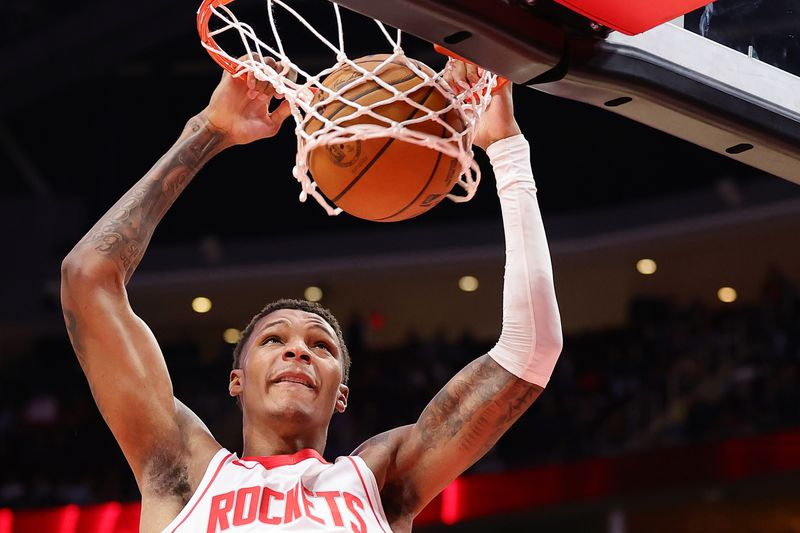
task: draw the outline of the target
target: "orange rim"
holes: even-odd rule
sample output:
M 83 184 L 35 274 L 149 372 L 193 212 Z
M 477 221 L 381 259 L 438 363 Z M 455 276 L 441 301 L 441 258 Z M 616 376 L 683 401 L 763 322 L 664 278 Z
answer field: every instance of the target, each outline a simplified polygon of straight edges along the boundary
M 433 44 L 434 50 L 440 54 L 445 55 L 458 60 L 478 66 L 473 62 L 461 56 L 438 44 Z M 498 76 L 496 84 L 492 91 L 492 94 L 496 93 L 497 91 L 507 83 L 509 79 Z
M 231 3 L 234 0 L 204 0 L 197 12 L 197 28 L 202 42 L 207 45 L 206 49 L 213 60 L 230 73 L 235 74 L 239 68 L 236 63 L 220 54 L 215 50 L 220 50 L 219 46 L 210 34 L 209 28 L 209 24 L 212 14 L 211 9 Z
M 197 12 L 197 28 L 201 41 L 206 45 L 206 49 L 214 61 L 231 74 L 235 74 L 240 68 L 237 63 L 217 52 L 217 50 L 222 50 L 210 34 L 209 26 L 209 22 L 212 16 L 212 8 L 214 8 L 232 3 L 235 0 L 204 0 Z M 435 51 L 441 54 L 472 64 L 474 63 L 438 44 L 433 44 Z M 509 81 L 505 78 L 498 76 L 497 83 L 492 92 L 495 93 L 504 85 Z

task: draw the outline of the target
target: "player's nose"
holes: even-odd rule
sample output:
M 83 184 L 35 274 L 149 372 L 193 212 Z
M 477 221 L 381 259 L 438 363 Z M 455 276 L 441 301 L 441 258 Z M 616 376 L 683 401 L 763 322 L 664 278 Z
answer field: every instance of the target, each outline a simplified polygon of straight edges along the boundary
M 289 360 L 296 359 L 307 363 L 311 361 L 311 353 L 307 346 L 301 341 L 292 341 L 286 345 L 286 348 L 283 354 L 283 360 Z

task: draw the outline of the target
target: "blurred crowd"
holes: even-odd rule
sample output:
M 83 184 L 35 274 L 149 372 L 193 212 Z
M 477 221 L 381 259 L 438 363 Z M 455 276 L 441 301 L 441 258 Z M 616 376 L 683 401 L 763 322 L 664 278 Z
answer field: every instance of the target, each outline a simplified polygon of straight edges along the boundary
M 607 456 L 652 447 L 774 431 L 800 424 L 800 296 L 793 285 L 776 270 L 765 280 L 760 298 L 747 304 L 737 303 L 711 309 L 699 304 L 679 307 L 665 301 L 640 299 L 632 304 L 626 328 L 568 336 L 549 388 L 523 418 L 473 470 L 494 471 L 594 456 Z M 0 459 L 4 465 L 0 481 L 0 506 L 16 507 L 138 499 L 138 492 L 123 457 L 98 412 L 65 337 L 42 341 L 13 356 L 4 356 L 0 364 Z M 329 459 L 352 450 L 365 439 L 381 431 L 412 422 L 444 383 L 472 358 L 486 351 L 495 339 L 482 342 L 465 333 L 456 341 L 444 334 L 435 339 L 420 339 L 411 334 L 405 345 L 382 351 L 369 350 L 364 340 L 369 325 L 356 320 L 347 326 L 347 338 L 353 358 L 350 405 L 347 414 L 334 416 L 326 454 Z M 204 420 L 221 443 L 232 450 L 241 450 L 241 415 L 227 392 L 231 346 L 221 345 L 218 357 L 203 358 L 193 341 L 163 346 L 178 396 Z

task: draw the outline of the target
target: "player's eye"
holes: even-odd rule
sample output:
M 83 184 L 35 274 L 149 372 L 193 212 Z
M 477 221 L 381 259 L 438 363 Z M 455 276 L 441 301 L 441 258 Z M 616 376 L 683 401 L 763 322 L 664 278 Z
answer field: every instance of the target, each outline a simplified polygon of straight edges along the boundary
M 331 348 L 327 343 L 323 342 L 319 342 L 313 345 L 315 346 L 313 347 L 322 349 L 330 353 L 332 353 L 332 349 Z
M 269 336 L 264 339 L 261 344 L 264 345 L 280 343 L 282 342 L 280 338 L 276 336 L 272 335 L 274 336 Z

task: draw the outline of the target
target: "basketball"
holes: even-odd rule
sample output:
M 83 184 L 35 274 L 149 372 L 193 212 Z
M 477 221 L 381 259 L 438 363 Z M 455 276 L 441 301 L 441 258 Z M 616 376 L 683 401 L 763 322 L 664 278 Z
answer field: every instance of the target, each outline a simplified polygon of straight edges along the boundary
M 384 137 L 318 147 L 309 154 L 308 167 L 319 189 L 336 205 L 353 216 L 373 221 L 390 222 L 408 219 L 424 213 L 440 202 L 451 190 L 460 174 L 458 160 L 433 149 L 388 137 Z M 444 109 L 449 102 L 435 87 L 421 85 L 424 81 L 398 59 L 384 66 L 377 74 L 381 79 L 403 91 L 410 91 L 409 98 L 433 111 Z M 364 106 L 390 98 L 393 94 L 373 81 L 366 79 L 341 95 L 348 100 Z M 369 116 L 360 116 L 348 121 L 341 121 L 342 117 L 355 113 L 356 109 L 338 100 L 316 109 L 325 118 L 338 121 L 343 126 L 362 124 L 387 124 Z M 375 113 L 399 122 L 422 116 L 426 113 L 402 100 L 374 108 Z M 323 80 L 323 85 L 335 91 L 363 75 L 349 65 L 333 72 Z M 440 137 L 449 135 L 444 125 L 428 119 L 405 127 Z M 374 72 L 388 56 L 382 54 L 363 57 L 353 61 L 364 69 Z M 463 131 L 463 125 L 454 112 L 441 117 L 457 131 Z M 306 123 L 305 131 L 310 134 L 324 126 L 320 120 L 313 118 Z M 419 69 L 432 75 L 431 68 L 417 62 Z M 327 97 L 321 90 L 314 99 L 318 102 Z

